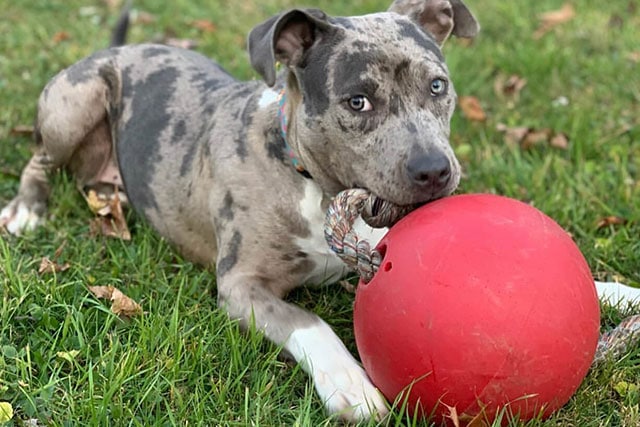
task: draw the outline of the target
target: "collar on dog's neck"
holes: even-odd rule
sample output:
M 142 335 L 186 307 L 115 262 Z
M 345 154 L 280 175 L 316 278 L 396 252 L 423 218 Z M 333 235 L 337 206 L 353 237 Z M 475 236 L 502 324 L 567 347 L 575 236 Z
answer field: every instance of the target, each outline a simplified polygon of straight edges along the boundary
M 307 179 L 311 179 L 312 177 L 308 171 L 304 168 L 295 153 L 292 147 L 287 142 L 288 121 L 285 112 L 286 98 L 285 89 L 282 89 L 278 97 L 278 111 L 277 113 L 280 124 L 280 130 L 291 162 L 297 171 Z

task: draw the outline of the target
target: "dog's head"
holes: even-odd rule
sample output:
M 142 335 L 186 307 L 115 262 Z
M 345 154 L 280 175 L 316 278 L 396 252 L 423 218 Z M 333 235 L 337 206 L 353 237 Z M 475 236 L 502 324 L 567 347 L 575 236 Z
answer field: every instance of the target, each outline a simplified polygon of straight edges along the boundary
M 330 196 L 350 186 L 366 188 L 379 197 L 399 205 L 422 203 L 451 193 L 459 184 L 460 166 L 449 144 L 450 121 L 456 102 L 456 96 L 440 47 L 451 34 L 466 37 L 475 37 L 479 28 L 475 19 L 460 0 L 395 0 L 388 12 L 348 18 L 332 18 L 318 10 L 293 10 L 272 18 L 252 30 L 249 37 L 249 50 L 252 64 L 270 86 L 276 83 L 276 61 L 287 67 L 287 109 L 289 117 L 289 142 L 306 168 Z

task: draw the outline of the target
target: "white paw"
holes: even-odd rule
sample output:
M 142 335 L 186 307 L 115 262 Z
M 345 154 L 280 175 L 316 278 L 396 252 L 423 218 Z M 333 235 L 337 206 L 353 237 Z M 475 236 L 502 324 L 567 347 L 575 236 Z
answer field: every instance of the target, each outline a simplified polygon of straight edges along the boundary
M 353 421 L 363 420 L 374 418 L 381 419 L 388 411 L 386 400 L 370 381 L 365 372 L 328 325 L 321 323 L 312 327 L 296 330 L 290 337 L 285 347 L 311 376 L 315 384 L 315 388 L 330 413 L 335 414 L 346 420 Z
M 10 233 L 15 235 L 19 235 L 23 232 L 33 230 L 44 222 L 43 217 L 38 212 L 44 210 L 43 207 L 38 205 L 29 207 L 25 202 L 19 199 L 14 199 L 4 208 L 0 212 L 0 228 L 3 228 Z

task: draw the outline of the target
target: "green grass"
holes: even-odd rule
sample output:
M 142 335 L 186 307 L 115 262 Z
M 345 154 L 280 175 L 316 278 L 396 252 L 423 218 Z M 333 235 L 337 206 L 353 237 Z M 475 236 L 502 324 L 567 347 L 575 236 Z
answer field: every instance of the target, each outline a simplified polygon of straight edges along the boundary
M 9 426 L 20 426 L 30 419 L 52 426 L 95 425 L 264 425 L 335 425 L 337 421 L 327 417 L 306 376 L 296 367 L 277 360 L 278 350 L 254 332 L 243 333 L 215 307 L 215 285 L 212 275 L 181 259 L 141 221 L 130 215 L 133 240 L 128 242 L 89 237 L 90 215 L 69 177 L 58 175 L 47 225 L 21 238 L 0 236 L 0 401 L 10 402 L 16 413 Z M 483 25 L 481 36 L 470 47 L 454 39 L 444 50 L 459 94 L 478 97 L 489 116 L 485 123 L 473 123 L 457 112 L 452 125 L 452 140 L 466 171 L 460 192 L 491 192 L 527 200 L 554 218 L 574 236 L 598 278 L 640 283 L 640 65 L 628 56 L 640 50 L 640 6 L 634 1 L 573 0 L 577 17 L 536 41 L 532 37 L 539 13 L 560 8 L 562 0 L 468 0 Z M 58 0 L 0 0 L 0 205 L 9 200 L 17 189 L 19 172 L 33 149 L 28 138 L 10 133 L 15 126 L 32 124 L 37 96 L 46 82 L 59 70 L 106 44 L 117 13 L 100 1 Z M 137 10 L 151 13 L 156 19 L 152 23 L 132 25 L 130 41 L 146 41 L 165 33 L 199 41 L 199 51 L 216 58 L 239 78 L 253 78 L 244 49 L 247 30 L 275 12 L 296 5 L 293 0 L 141 1 L 135 3 Z M 639 394 L 620 384 L 640 385 L 640 350 L 634 349 L 617 363 L 592 371 L 570 403 L 547 421 L 532 421 L 526 426 L 640 426 Z M 327 318 L 355 353 L 351 322 L 352 295 L 338 288 L 298 291 L 289 298 Z M 542 146 L 527 150 L 505 144 L 496 124 L 554 129 L 571 137 L 568 151 Z M 115 285 L 143 304 L 145 315 L 123 323 L 87 291 L 87 285 Z M 388 3 L 381 0 L 321 0 L 313 4 L 336 16 L 384 10 Z M 516 102 L 509 102 L 494 93 L 494 79 L 499 75 L 521 75 L 529 81 Z M 72 264 L 68 271 L 54 275 L 37 275 L 40 257 L 52 255 L 66 241 L 60 260 Z M 603 328 L 612 325 L 634 309 L 603 307 Z M 626 225 L 597 227 L 598 220 L 611 214 L 627 219 Z M 215 32 L 206 33 L 192 27 L 193 20 L 206 19 L 215 23 Z M 389 418 L 387 425 L 412 424 L 400 410 Z M 569 100 L 569 106 L 556 106 L 553 101 L 562 95 Z M 69 40 L 54 42 L 55 33 L 66 31 Z M 622 18 L 622 26 L 609 26 L 612 15 Z

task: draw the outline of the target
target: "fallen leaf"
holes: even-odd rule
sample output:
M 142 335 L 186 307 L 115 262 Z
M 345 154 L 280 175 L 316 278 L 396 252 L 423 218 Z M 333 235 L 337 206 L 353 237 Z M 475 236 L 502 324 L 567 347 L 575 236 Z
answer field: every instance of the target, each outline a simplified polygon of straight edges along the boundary
M 10 421 L 13 417 L 14 413 L 12 405 L 8 402 L 6 402 L 2 401 L 1 403 L 0 401 L 0 423 L 5 423 Z
M 556 133 L 551 139 L 550 141 L 550 145 L 555 148 L 563 150 L 567 150 L 569 147 L 569 139 L 567 135 L 561 132 L 560 133 Z
M 480 102 L 476 97 L 470 96 L 462 96 L 459 100 L 459 105 L 464 115 L 468 120 L 472 121 L 483 122 L 487 120 L 486 114 L 482 108 Z
M 208 20 L 204 19 L 200 19 L 192 21 L 191 25 L 195 28 L 200 30 L 204 32 L 211 33 L 215 32 L 217 29 L 216 25 L 212 22 Z
M 597 222 L 597 229 L 600 229 L 605 228 L 611 226 L 625 225 L 628 221 L 624 218 L 616 216 L 608 216 L 601 219 Z
M 67 243 L 67 240 L 64 240 L 60 246 L 55 250 L 53 258 L 55 260 L 60 257 Z
M 69 351 L 61 351 L 56 353 L 56 356 L 70 363 L 72 363 L 80 352 L 79 350 L 73 350 Z
M 127 296 L 114 286 L 89 286 L 88 288 L 97 298 L 106 299 L 112 302 L 111 311 L 116 315 L 127 318 L 142 314 L 142 307 L 132 299 Z
M 608 23 L 608 27 L 611 29 L 621 29 L 624 25 L 624 19 L 618 14 L 612 14 L 610 18 Z
M 70 264 L 68 263 L 60 264 L 52 260 L 47 257 L 42 257 L 40 265 L 38 271 L 39 274 L 51 274 L 60 272 L 64 272 L 70 268 Z
M 25 136 L 30 137 L 33 135 L 34 131 L 34 127 L 30 125 L 17 125 L 10 130 L 10 134 L 13 136 Z
M 71 37 L 68 32 L 64 31 L 59 31 L 53 35 L 52 40 L 54 44 L 58 44 L 62 42 L 70 39 Z
M 90 208 L 97 216 L 90 222 L 90 234 L 93 236 L 102 235 L 102 236 L 118 238 L 124 240 L 131 240 L 131 235 L 128 228 L 120 200 L 120 196 L 118 191 L 114 188 L 114 192 L 108 196 L 100 195 L 92 189 L 84 196 Z
M 514 74 L 508 77 L 504 75 L 500 74 L 496 79 L 494 83 L 494 90 L 496 95 L 511 98 L 517 99 L 520 93 L 527 83 L 527 80 L 519 76 Z
M 536 41 L 541 38 L 552 29 L 571 20 L 575 17 L 575 8 L 569 3 L 565 3 L 561 9 L 540 14 L 539 19 L 540 23 L 538 29 L 534 32 L 533 37 Z
M 137 24 L 145 25 L 152 24 L 156 21 L 156 17 L 152 14 L 144 11 L 133 11 L 131 15 L 131 19 L 132 23 Z
M 627 57 L 627 59 L 635 63 L 640 63 L 640 51 L 632 51 L 634 52 L 629 52 L 626 57 Z
M 113 10 L 120 10 L 122 7 L 122 0 L 103 0 L 104 4 L 106 5 L 108 9 Z
M 496 126 L 496 130 L 504 134 L 504 140 L 507 145 L 512 146 L 519 146 L 522 150 L 527 150 L 536 146 L 547 145 L 557 149 L 567 150 L 569 146 L 569 138 L 564 132 L 555 132 L 551 129 L 547 128 L 538 129 L 529 127 L 509 127 L 504 124 L 500 123 Z
M 190 49 L 194 49 L 198 47 L 198 43 L 196 40 L 188 39 L 183 39 L 172 37 L 168 37 L 164 40 L 164 44 L 171 46 L 189 50 Z
M 505 143 L 510 146 L 515 146 L 519 145 L 531 128 L 527 127 L 509 127 L 501 123 L 496 126 L 496 130 L 505 134 L 504 137 Z

